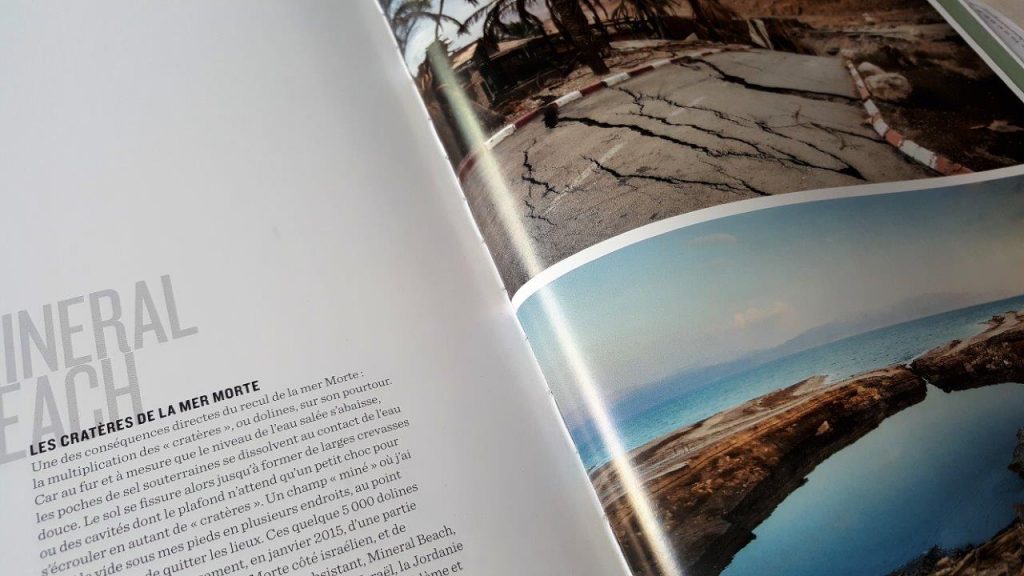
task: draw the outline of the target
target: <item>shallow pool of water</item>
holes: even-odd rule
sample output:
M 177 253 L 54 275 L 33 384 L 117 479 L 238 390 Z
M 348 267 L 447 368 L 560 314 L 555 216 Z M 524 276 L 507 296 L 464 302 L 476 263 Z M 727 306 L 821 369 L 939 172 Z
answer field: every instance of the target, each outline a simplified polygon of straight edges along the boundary
M 885 575 L 937 545 L 948 549 L 983 542 L 1012 521 L 1014 502 L 1024 502 L 1024 480 L 1007 469 L 1019 429 L 1024 426 L 1024 384 L 1009 383 L 947 394 L 931 386 L 925 400 L 893 416 L 859 440 L 820 464 L 808 477 L 807 483 L 795 491 L 755 530 L 756 539 L 739 552 L 723 573 L 727 576 L 799 575 Z

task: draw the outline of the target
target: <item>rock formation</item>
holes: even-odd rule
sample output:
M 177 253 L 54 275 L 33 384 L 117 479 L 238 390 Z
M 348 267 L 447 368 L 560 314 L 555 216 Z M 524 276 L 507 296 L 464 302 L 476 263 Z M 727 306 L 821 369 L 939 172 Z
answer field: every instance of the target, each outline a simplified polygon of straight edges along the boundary
M 884 419 L 926 398 L 928 381 L 946 392 L 1006 382 L 1024 382 L 1024 313 L 1012 312 L 992 318 L 982 333 L 966 341 L 954 341 L 924 353 L 908 366 L 893 365 L 826 386 L 824 377 L 817 376 L 754 399 L 651 442 L 631 452 L 630 457 L 659 515 L 659 519 L 690 576 L 712 576 L 720 573 L 736 553 L 753 539 L 753 531 L 787 496 L 804 483 L 808 474 L 821 462 L 878 426 Z M 615 533 L 635 574 L 655 576 L 651 554 L 613 467 L 605 465 L 590 475 Z M 1024 528 L 1017 522 L 983 545 L 970 550 L 970 562 L 998 564 L 1006 554 L 1020 554 Z M 930 560 L 912 572 L 948 576 L 968 574 L 1014 574 L 1018 572 L 972 572 L 958 555 L 946 556 L 938 549 Z M 1024 433 L 1022 429 L 1011 467 L 1020 473 L 1024 466 Z
M 1024 312 L 1011 312 L 995 316 L 987 322 L 987 328 L 981 333 L 966 341 L 955 340 L 925 353 L 911 363 L 911 369 L 939 388 L 947 392 L 1006 382 L 1024 382 Z
M 718 574 L 741 548 L 753 539 L 753 531 L 805 478 L 819 463 L 873 429 L 887 417 L 924 399 L 926 392 L 925 382 L 905 368 L 897 366 L 871 372 L 825 387 L 820 376 L 751 401 L 639 449 L 632 458 L 642 478 L 650 478 L 646 486 L 660 514 L 660 519 L 692 576 Z M 623 547 L 636 574 L 653 574 L 644 541 L 632 539 L 638 528 L 632 509 L 621 492 L 610 466 L 596 470 L 593 477 L 619 542 L 636 544 Z
M 901 102 L 907 100 L 910 96 L 912 92 L 912 86 L 908 79 L 902 75 L 894 73 L 883 73 L 870 76 L 864 79 L 869 90 L 874 97 L 880 100 L 892 102 Z
M 1014 450 L 1009 468 L 1023 478 L 1024 478 L 1024 428 L 1020 428 L 1017 433 L 1017 443 Z
M 963 553 L 943 557 L 937 561 L 927 576 L 995 576 L 1004 575 L 1008 576 L 1024 574 L 1024 524 L 1018 517 L 1006 528 L 984 543 Z
M 885 73 L 885 70 L 870 62 L 865 61 L 858 64 L 856 68 L 863 78 Z

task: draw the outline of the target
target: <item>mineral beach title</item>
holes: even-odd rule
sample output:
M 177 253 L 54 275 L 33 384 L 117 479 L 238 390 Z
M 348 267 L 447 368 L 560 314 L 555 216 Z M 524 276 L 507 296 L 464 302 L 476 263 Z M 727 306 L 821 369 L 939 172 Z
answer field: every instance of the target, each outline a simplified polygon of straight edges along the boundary
M 7 313 L 0 316 L 3 367 L 0 373 L 0 465 L 64 445 L 88 434 L 103 434 L 112 423 L 131 422 L 131 415 L 143 411 L 135 354 L 138 350 L 197 334 L 198 327 L 184 324 L 178 309 L 170 276 L 163 275 L 157 284 L 139 280 L 131 292 L 107 289 L 46 304 L 36 309 Z M 32 445 L 27 449 L 12 449 L 12 438 L 24 436 L 26 408 L 32 407 L 31 433 Z

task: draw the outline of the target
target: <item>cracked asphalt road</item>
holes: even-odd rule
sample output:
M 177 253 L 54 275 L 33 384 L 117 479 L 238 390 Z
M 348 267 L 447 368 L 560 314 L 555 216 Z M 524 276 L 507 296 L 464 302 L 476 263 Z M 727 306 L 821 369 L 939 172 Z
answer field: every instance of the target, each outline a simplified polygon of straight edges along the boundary
M 595 93 L 561 110 L 557 124 L 548 128 L 542 120 L 529 123 L 501 142 L 492 152 L 541 265 L 548 266 L 598 242 L 656 220 L 736 200 L 811 189 L 922 178 L 936 175 L 887 145 L 865 122 L 865 114 L 840 59 L 757 50 L 724 52 L 669 65 Z M 513 246 L 478 169 L 468 172 L 462 186 L 510 294 L 529 279 L 519 250 Z

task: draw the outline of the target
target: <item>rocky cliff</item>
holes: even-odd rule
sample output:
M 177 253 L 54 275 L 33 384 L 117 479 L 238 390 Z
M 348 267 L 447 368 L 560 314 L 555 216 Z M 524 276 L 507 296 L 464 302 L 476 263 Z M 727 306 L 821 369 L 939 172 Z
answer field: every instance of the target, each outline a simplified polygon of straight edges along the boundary
M 794 490 L 799 487 L 816 465 L 873 429 L 887 417 L 925 398 L 926 383 L 904 367 L 892 367 L 868 373 L 830 386 L 806 390 L 815 383 L 809 381 L 743 404 L 718 421 L 706 421 L 641 450 L 634 461 L 660 513 L 660 520 L 683 560 L 688 574 L 698 576 L 718 574 L 741 548 L 753 539 L 753 530 Z M 626 499 L 608 485 L 615 484 L 611 468 L 596 471 L 594 476 L 613 527 L 621 543 L 633 541 L 634 545 L 624 547 L 636 574 L 653 574 L 645 543 L 635 537 L 638 526 Z M 723 427 L 724 432 L 705 434 L 702 428 Z M 724 426 L 725 422 L 740 419 L 740 426 Z
M 1017 443 L 1013 452 L 1009 468 L 1023 478 L 1024 478 L 1024 428 L 1020 428 L 1017 433 Z
M 953 551 L 945 551 L 935 548 L 902 569 L 893 572 L 888 576 L 1011 576 L 1024 574 L 1024 524 L 1021 519 L 1024 509 L 1018 507 L 1018 517 L 1008 526 L 987 541 L 979 545 Z
M 752 400 L 634 450 L 630 456 L 659 515 L 659 519 L 689 576 L 718 575 L 740 549 L 753 539 L 753 531 L 791 493 L 806 481 L 806 477 L 818 464 L 878 426 L 886 418 L 926 398 L 927 381 L 948 392 L 1004 382 L 1024 382 L 1024 314 L 1013 312 L 991 318 L 982 334 L 965 341 L 955 341 L 926 352 L 908 366 L 894 365 L 827 386 L 820 375 Z M 636 575 L 658 575 L 636 517 L 611 466 L 596 469 L 591 476 L 611 524 Z M 975 560 L 1008 551 L 1023 531 L 1017 523 L 976 549 Z M 1024 470 L 1024 446 L 1018 446 L 1011 469 Z M 942 567 L 943 571 L 960 565 L 958 558 L 949 557 Z M 942 575 L 988 573 L 957 571 Z
M 1024 382 L 1024 312 L 1010 312 L 992 317 L 983 332 L 966 341 L 956 340 L 927 352 L 911 362 L 911 369 L 945 392 L 960 390 L 1004 382 Z

